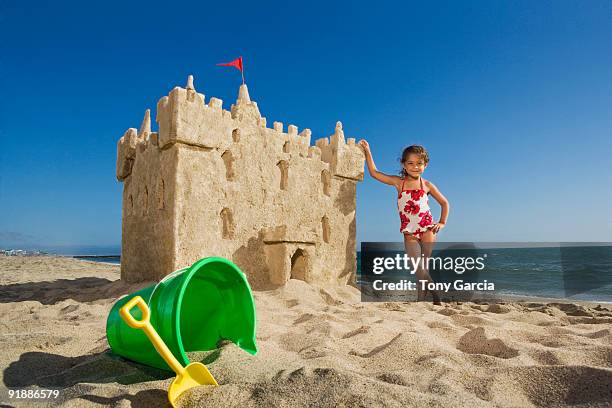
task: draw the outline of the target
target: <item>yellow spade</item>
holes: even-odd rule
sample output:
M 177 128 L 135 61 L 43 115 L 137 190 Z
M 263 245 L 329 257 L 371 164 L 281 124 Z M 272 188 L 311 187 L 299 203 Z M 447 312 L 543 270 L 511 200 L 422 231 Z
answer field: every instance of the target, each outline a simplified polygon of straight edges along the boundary
M 145 333 L 159 354 L 177 375 L 168 390 L 168 398 L 172 406 L 175 407 L 175 402 L 179 395 L 188 389 L 202 385 L 209 385 L 218 386 L 216 381 L 205 365 L 199 362 L 191 363 L 184 368 L 173 355 L 150 322 L 150 311 L 147 304 L 140 295 L 133 298 L 120 309 L 119 313 L 125 322 L 131 327 L 135 329 L 143 329 Z M 136 320 L 129 312 L 134 306 L 138 307 L 142 313 L 142 320 Z

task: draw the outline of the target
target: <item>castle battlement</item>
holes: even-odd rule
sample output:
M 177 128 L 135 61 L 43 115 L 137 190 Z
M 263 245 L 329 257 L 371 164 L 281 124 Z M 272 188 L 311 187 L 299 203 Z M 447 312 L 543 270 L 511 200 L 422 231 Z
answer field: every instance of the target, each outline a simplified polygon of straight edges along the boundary
M 256 102 L 251 101 L 246 84 L 240 85 L 238 98 L 229 111 L 223 109 L 223 100 L 212 96 L 206 105 L 204 94 L 196 92 L 193 83 L 193 78 L 190 74 L 185 88 L 176 87 L 158 101 L 156 122 L 159 126 L 159 132 L 151 132 L 150 110 L 146 110 L 144 118 L 135 138 L 130 127 L 119 141 L 118 150 L 117 177 L 120 181 L 129 176 L 135 158 L 136 144 L 143 151 L 151 144 L 163 150 L 175 143 L 182 143 L 201 148 L 218 149 L 226 148 L 231 144 L 233 132 L 243 126 L 258 127 L 264 130 L 263 137 L 271 137 L 281 139 L 283 152 L 293 152 L 305 157 L 314 157 L 309 154 L 312 132 L 307 128 L 298 134 L 298 127 L 291 123 L 284 132 L 284 123 L 277 121 L 273 122 L 272 129 L 266 127 L 266 119 L 261 116 Z M 360 148 L 355 145 L 355 139 L 350 138 L 345 142 L 342 122 L 337 122 L 334 134 L 328 138 L 318 139 L 315 143 L 321 150 L 320 160 L 330 165 L 332 174 L 340 177 L 358 180 L 363 178 L 363 154 Z
M 347 279 L 354 270 L 352 258 L 343 263 L 337 261 L 347 257 L 347 247 L 355 244 L 354 216 L 356 183 L 363 179 L 364 155 L 353 138 L 345 139 L 342 123 L 337 121 L 333 135 L 318 140 L 311 146 L 312 131 L 290 123 L 285 131 L 283 122 L 274 121 L 270 129 L 256 102 L 251 100 L 247 86 L 241 84 L 236 102 L 226 111 L 220 98 L 212 97 L 207 101 L 204 94 L 196 91 L 193 78 L 189 76 L 185 87 L 176 87 L 158 101 L 156 114 L 157 132 L 152 131 L 150 109 L 146 110 L 139 129 L 129 128 L 118 141 L 116 176 L 124 185 L 123 208 L 122 277 L 131 281 L 161 278 L 165 274 L 207 255 L 225 256 L 237 263 L 258 286 L 284 283 L 297 262 L 303 270 L 297 274 L 306 281 Z

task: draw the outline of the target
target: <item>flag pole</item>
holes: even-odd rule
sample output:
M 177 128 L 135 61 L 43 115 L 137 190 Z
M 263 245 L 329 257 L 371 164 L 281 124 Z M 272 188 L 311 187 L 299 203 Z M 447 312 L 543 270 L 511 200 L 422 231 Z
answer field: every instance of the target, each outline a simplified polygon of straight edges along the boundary
M 242 67 L 241 71 L 242 77 L 242 83 L 243 85 L 245 84 L 244 71 L 243 73 L 244 69 L 244 64 L 242 58 L 243 57 L 239 57 L 241 58 L 241 63 Z

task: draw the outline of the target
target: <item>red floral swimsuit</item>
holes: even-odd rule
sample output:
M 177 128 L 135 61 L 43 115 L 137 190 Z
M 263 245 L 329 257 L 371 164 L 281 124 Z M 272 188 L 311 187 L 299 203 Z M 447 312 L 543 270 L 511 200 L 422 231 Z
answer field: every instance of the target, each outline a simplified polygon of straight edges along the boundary
M 433 227 L 433 217 L 428 202 L 428 198 L 423 186 L 422 178 L 420 178 L 420 189 L 404 190 L 404 181 L 403 179 L 401 190 L 398 196 L 398 207 L 401 223 L 400 232 L 412 235 L 419 239 L 421 239 L 423 233 Z

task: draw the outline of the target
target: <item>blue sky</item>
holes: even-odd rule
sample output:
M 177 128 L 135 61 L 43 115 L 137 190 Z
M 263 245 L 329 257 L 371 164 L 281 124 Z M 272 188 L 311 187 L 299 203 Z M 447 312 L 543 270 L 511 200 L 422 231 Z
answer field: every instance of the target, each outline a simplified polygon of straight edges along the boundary
M 139 127 L 145 108 L 155 108 L 157 100 L 194 73 L 197 91 L 223 99 L 226 109 L 235 99 L 240 80 L 239 71 L 214 65 L 243 55 L 249 92 L 270 124 L 275 120 L 313 129 L 313 139 L 330 135 L 337 120 L 343 121 L 346 136 L 369 139 L 379 170 L 395 174 L 402 148 L 413 143 L 425 144 L 432 158 L 426 174 L 450 200 L 453 209 L 441 240 L 497 241 L 612 241 L 612 38 L 612 2 L 525 1 L 451 2 L 425 4 L 402 2 L 297 4 L 249 2 L 147 3 L 50 3 L 26 8 L 14 1 L 0 5 L 0 35 L 4 38 L 0 60 L 0 215 L 0 246 L 52 245 L 116 245 L 120 243 L 122 185 L 115 180 L 116 142 L 127 127 Z M 395 241 L 400 239 L 394 189 L 367 178 L 358 187 L 357 231 L 359 241 Z

